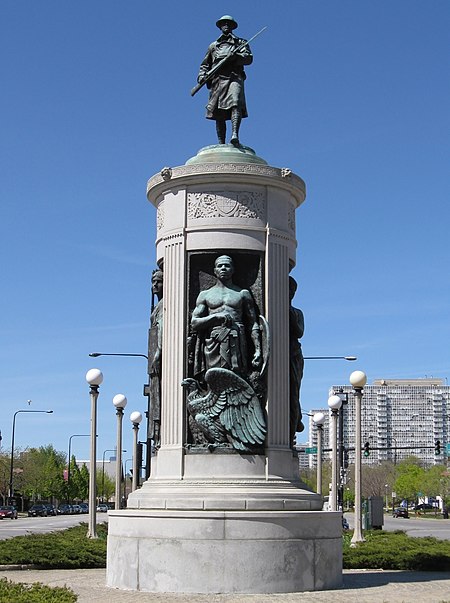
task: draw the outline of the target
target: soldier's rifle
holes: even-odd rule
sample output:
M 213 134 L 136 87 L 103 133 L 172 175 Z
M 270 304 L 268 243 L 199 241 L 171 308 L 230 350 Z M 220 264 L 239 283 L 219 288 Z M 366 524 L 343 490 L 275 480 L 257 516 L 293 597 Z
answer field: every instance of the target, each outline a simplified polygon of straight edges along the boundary
M 232 57 L 241 52 L 259 35 L 268 27 L 266 25 L 252 37 L 238 46 L 225 57 L 218 62 L 204 77 L 201 82 L 191 89 L 191 96 L 193 96 L 209 81 L 220 71 L 224 64 L 228 62 Z

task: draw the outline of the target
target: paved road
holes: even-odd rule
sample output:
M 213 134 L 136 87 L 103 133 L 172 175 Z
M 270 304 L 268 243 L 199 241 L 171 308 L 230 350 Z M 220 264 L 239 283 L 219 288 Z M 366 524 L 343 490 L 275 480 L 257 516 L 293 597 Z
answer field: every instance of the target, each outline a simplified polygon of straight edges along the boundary
M 31 517 L 21 516 L 16 520 L 4 519 L 0 521 L 0 540 L 11 538 L 22 535 L 34 533 L 44 533 L 53 531 L 66 529 L 83 522 L 88 522 L 88 514 L 82 514 L 80 515 L 65 515 L 45 517 Z M 97 514 L 97 523 L 107 520 L 107 513 Z
M 403 530 L 410 536 L 415 537 L 422 537 L 431 536 L 445 540 L 450 540 L 450 520 L 419 517 L 419 518 L 412 516 L 408 519 L 398 518 L 393 518 L 391 514 L 384 514 L 384 523 L 383 530 L 388 531 Z M 350 528 L 353 528 L 354 522 L 354 513 L 345 513 L 344 515 L 348 521 Z

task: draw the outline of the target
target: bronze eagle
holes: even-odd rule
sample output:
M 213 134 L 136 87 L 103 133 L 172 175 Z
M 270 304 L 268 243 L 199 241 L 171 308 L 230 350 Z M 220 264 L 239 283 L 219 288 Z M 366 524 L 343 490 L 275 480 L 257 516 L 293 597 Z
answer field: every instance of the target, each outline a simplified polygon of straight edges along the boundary
M 207 386 L 207 391 L 201 391 L 199 383 L 195 379 L 187 378 L 180 384 L 190 390 L 187 401 L 191 429 L 199 430 L 209 443 L 217 445 L 230 444 L 237 450 L 244 451 L 250 451 L 253 447 L 263 444 L 266 436 L 266 424 L 264 414 L 259 400 L 253 388 L 243 379 L 238 375 L 227 369 L 219 368 L 210 368 L 205 375 L 205 379 Z

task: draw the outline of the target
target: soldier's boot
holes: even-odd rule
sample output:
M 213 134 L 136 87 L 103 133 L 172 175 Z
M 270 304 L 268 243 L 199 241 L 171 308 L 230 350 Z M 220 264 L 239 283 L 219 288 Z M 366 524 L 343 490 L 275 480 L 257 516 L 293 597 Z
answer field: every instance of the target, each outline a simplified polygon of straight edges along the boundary
M 236 107 L 232 109 L 231 118 L 232 130 L 232 134 L 230 142 L 235 146 L 239 146 L 239 131 L 241 120 L 241 111 Z
M 219 144 L 225 144 L 226 130 L 226 124 L 225 120 L 217 120 L 216 123 L 216 130 Z

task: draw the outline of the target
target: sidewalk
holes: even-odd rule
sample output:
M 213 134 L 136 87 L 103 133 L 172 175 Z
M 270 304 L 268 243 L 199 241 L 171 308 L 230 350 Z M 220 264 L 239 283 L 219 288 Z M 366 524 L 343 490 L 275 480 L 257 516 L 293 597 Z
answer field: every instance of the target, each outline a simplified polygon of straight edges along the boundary
M 0 571 L 0 578 L 7 578 L 15 582 L 29 583 L 38 582 L 52 586 L 69 586 L 78 596 L 78 603 L 274 603 L 360 603 L 450 603 L 450 574 L 443 572 L 415 572 L 371 570 L 344 570 L 343 588 L 338 590 L 287 594 L 259 595 L 246 595 L 156 594 L 110 589 L 105 586 L 106 569 L 88 570 L 26 570 Z

